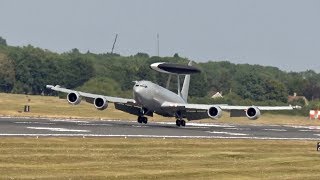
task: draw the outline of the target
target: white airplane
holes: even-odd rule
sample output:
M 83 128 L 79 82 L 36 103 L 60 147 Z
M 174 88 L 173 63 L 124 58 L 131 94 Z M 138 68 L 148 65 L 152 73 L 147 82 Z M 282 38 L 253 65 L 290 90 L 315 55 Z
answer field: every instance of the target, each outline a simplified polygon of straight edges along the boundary
M 261 114 L 260 111 L 289 110 L 298 109 L 302 107 L 296 106 L 234 106 L 214 104 L 191 104 L 187 103 L 188 92 L 190 81 L 190 74 L 200 72 L 197 68 L 193 67 L 190 62 L 188 66 L 184 65 L 167 63 L 157 63 L 151 64 L 151 68 L 160 72 L 177 75 L 178 79 L 178 87 L 177 94 L 167 89 L 149 81 L 144 80 L 140 81 L 133 81 L 136 83 L 133 87 L 133 99 L 128 99 L 124 98 L 107 96 L 82 92 L 63 88 L 58 85 L 54 86 L 50 85 L 45 86 L 49 89 L 61 92 L 68 93 L 67 99 L 70 104 L 76 105 L 80 103 L 82 97 L 88 102 L 94 105 L 96 109 L 103 110 L 107 108 L 109 103 L 114 103 L 116 109 L 138 116 L 137 122 L 146 124 L 148 120 L 146 116 L 153 116 L 153 113 L 167 117 L 176 117 L 176 126 L 185 126 L 187 122 L 183 119 L 189 120 L 187 121 L 204 119 L 209 117 L 213 119 L 221 118 L 223 110 L 231 111 L 230 115 L 233 117 L 236 116 L 247 116 L 250 120 L 255 120 L 259 118 Z M 180 87 L 180 74 L 185 76 L 182 89 Z

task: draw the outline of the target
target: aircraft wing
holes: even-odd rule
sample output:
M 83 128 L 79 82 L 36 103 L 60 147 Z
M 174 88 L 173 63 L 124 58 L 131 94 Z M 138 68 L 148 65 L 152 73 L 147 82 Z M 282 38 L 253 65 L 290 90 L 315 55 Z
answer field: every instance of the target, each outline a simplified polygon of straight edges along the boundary
M 222 112 L 220 111 L 225 110 L 230 111 L 230 116 L 233 117 L 241 117 L 246 116 L 250 119 L 257 119 L 260 115 L 260 111 L 267 111 L 284 110 L 288 110 L 299 109 L 302 107 L 298 106 L 244 106 L 231 106 L 224 104 L 217 104 L 213 105 L 203 104 L 195 104 L 164 102 L 162 105 L 162 109 L 164 110 L 176 112 L 177 111 L 181 111 L 188 120 L 195 120 L 202 119 L 210 117 L 210 118 L 217 119 L 222 116 Z
M 207 110 L 211 107 L 213 106 L 217 106 L 222 110 L 245 110 L 253 106 L 236 106 L 223 104 L 211 104 L 213 105 L 205 104 L 197 104 L 179 103 L 165 102 L 162 104 L 162 108 L 175 108 L 179 109 L 179 108 L 183 109 L 198 110 Z M 298 106 L 294 106 L 288 105 L 290 106 L 255 106 L 253 107 L 257 107 L 260 110 L 266 111 L 283 110 L 288 110 L 299 109 L 302 107 Z
M 46 88 L 56 91 L 66 93 L 70 93 L 75 92 L 79 93 L 80 96 L 85 98 L 87 102 L 92 103 L 93 103 L 93 100 L 98 97 L 104 97 L 108 102 L 117 103 L 121 103 L 126 104 L 135 105 L 136 103 L 134 99 L 129 99 L 117 97 L 106 96 L 95 94 L 88 93 L 74 90 L 63 88 L 58 85 L 55 86 L 51 85 L 47 85 Z

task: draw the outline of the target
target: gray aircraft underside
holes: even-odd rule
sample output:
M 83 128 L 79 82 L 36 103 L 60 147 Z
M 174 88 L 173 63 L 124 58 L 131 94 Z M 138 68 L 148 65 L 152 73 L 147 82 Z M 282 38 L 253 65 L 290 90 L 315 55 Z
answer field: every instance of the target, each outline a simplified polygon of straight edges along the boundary
M 178 93 L 175 93 L 167 89 L 149 81 L 141 80 L 143 81 L 135 81 L 135 85 L 133 87 L 133 99 L 130 99 L 93 94 L 63 88 L 58 85 L 57 86 L 47 85 L 46 88 L 56 91 L 68 93 L 67 98 L 68 102 L 75 105 L 79 104 L 81 100 L 81 97 L 86 101 L 94 105 L 99 110 L 103 110 L 107 108 L 109 103 L 114 103 L 116 109 L 138 116 L 138 123 L 147 123 L 147 116 L 153 116 L 154 113 L 167 117 L 176 117 L 176 126 L 185 126 L 185 122 L 184 119 L 191 120 L 198 120 L 206 118 L 219 119 L 222 115 L 222 111 L 225 110 L 231 111 L 230 116 L 246 116 L 252 120 L 259 118 L 261 114 L 260 111 L 277 110 L 291 110 L 301 107 L 295 106 L 234 106 L 214 104 L 191 104 L 187 103 L 188 92 L 190 81 L 190 75 L 184 75 L 185 77 L 181 91 L 178 84 Z M 158 70 L 154 66 L 160 63 L 151 64 L 151 68 Z M 161 72 L 165 72 L 162 69 Z

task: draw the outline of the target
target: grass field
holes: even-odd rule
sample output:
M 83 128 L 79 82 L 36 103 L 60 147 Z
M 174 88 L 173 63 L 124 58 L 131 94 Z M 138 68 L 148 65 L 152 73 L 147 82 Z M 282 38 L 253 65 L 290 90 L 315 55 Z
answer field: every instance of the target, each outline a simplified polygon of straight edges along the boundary
M 26 178 L 49 179 L 157 179 L 261 179 L 320 179 L 320 152 L 316 151 L 316 142 L 308 141 L 283 141 L 239 140 L 208 139 L 204 140 L 180 139 L 147 139 L 103 138 L 38 138 L 0 138 L 0 179 L 22 179 Z
M 31 96 L 12 94 L 8 94 L 0 93 L 0 115 L 9 116 L 20 116 L 43 117 L 83 118 L 96 119 L 108 119 L 131 120 L 135 121 L 137 117 L 114 109 L 113 103 L 110 103 L 108 109 L 101 111 L 95 109 L 94 106 L 83 101 L 79 105 L 75 106 L 68 104 L 65 99 L 59 99 L 58 97 L 38 96 Z M 249 120 L 245 117 L 239 118 L 230 118 L 228 113 L 224 112 L 224 114 L 222 118 L 218 120 L 205 119 L 197 122 L 233 123 L 238 124 L 280 124 L 303 125 L 320 125 L 320 120 L 309 120 L 307 116 L 304 117 L 300 116 L 276 115 L 270 114 L 265 114 L 257 120 Z M 155 115 L 157 116 L 148 119 L 151 121 L 170 121 L 174 122 L 176 120 L 172 118 L 167 118 Z M 31 112 L 25 113 L 23 111 L 24 105 L 29 104 L 31 108 Z M 30 102 L 27 100 L 30 99 Z
M 218 139 L 163 139 L 121 138 L 0 138 L 0 179 L 320 179 L 320 152 L 316 152 L 316 141 L 290 141 Z M 135 120 L 137 117 L 115 110 L 112 104 L 106 111 L 96 111 L 92 105 L 83 102 L 78 106 L 71 106 L 64 100 L 54 97 L 0 94 L 0 115 L 9 116 L 56 117 L 100 119 L 116 119 Z M 288 124 L 311 125 L 320 125 L 319 121 L 309 121 L 307 117 L 276 115 L 267 114 L 257 121 L 251 121 L 246 118 L 230 118 L 226 115 L 218 121 L 204 120 L 200 122 L 213 122 L 247 124 Z M 175 120 L 156 116 L 150 121 L 173 121 Z M 24 104 L 29 104 L 32 112 L 26 113 L 22 112 Z

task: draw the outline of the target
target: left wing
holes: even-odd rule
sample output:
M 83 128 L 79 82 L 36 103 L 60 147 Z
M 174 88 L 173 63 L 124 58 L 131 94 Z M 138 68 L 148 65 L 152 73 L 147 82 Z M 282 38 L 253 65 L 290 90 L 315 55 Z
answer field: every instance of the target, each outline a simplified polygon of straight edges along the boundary
M 201 119 L 209 117 L 215 119 L 220 118 L 222 114 L 222 111 L 225 110 L 231 111 L 231 116 L 245 116 L 245 115 L 250 119 L 255 119 L 259 118 L 261 114 L 259 110 L 265 111 L 286 110 L 300 109 L 302 107 L 298 106 L 290 106 L 292 105 L 286 106 L 231 106 L 223 104 L 212 105 L 204 104 L 195 104 L 164 102 L 161 107 L 164 109 L 171 109 L 183 111 L 186 115 L 186 119 L 192 120 Z
M 120 97 L 105 96 L 101 95 L 88 93 L 74 90 L 63 88 L 58 85 L 55 86 L 51 85 L 47 85 L 46 88 L 56 91 L 70 94 L 71 93 L 77 93 L 74 95 L 78 95 L 82 97 L 85 97 L 87 102 L 92 103 L 94 102 L 94 99 L 99 98 L 103 98 L 108 102 L 117 103 L 134 104 L 135 104 L 135 100 L 133 99 L 120 98 Z M 71 101 L 70 103 L 72 103 Z
M 109 102 L 114 103 L 116 109 L 132 114 L 137 115 L 141 115 L 142 108 L 138 105 L 134 99 L 130 99 L 117 97 L 107 96 L 95 94 L 88 93 L 74 90 L 63 88 L 58 85 L 54 86 L 50 85 L 47 85 L 46 88 L 56 91 L 66 93 L 68 93 L 67 98 L 68 102 L 75 105 L 79 104 L 81 100 L 81 98 L 85 98 L 85 101 L 92 104 L 99 110 L 103 110 L 107 108 Z M 152 114 L 147 114 L 152 116 Z

